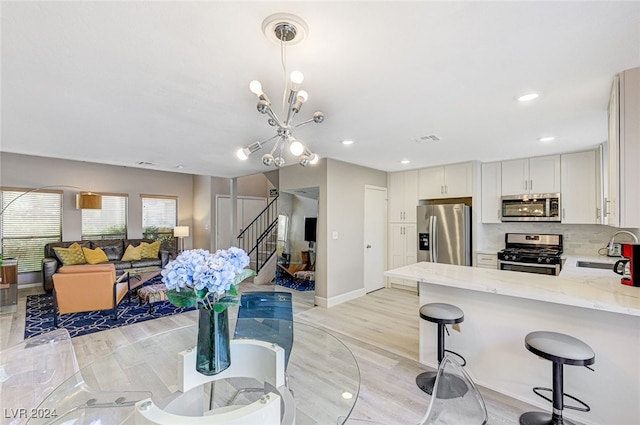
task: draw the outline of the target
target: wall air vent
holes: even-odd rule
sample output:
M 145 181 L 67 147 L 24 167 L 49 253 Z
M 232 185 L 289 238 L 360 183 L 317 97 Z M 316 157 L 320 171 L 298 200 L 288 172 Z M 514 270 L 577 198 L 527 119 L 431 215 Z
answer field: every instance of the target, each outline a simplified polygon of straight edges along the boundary
M 437 135 L 429 135 L 425 136 L 421 136 L 413 139 L 414 142 L 422 144 L 428 143 L 432 143 L 437 142 L 441 140 Z

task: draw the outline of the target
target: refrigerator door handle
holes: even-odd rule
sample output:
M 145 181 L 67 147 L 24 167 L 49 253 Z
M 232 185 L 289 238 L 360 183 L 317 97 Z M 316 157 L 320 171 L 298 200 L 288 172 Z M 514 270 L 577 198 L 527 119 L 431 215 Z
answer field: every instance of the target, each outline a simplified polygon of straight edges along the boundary
M 438 248 L 437 221 L 437 216 L 432 216 L 432 222 L 431 226 L 432 226 L 430 237 L 431 239 L 432 249 L 431 247 L 432 262 L 437 263 L 438 261 Z
M 429 243 L 428 260 L 429 262 L 433 262 L 433 249 L 432 228 L 432 221 L 433 217 L 429 215 L 428 220 L 428 225 Z

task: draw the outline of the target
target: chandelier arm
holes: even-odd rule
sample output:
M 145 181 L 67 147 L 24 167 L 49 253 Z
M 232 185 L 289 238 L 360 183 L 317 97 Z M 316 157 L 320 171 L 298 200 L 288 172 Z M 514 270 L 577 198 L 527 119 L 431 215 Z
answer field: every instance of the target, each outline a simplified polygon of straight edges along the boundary
M 261 146 L 264 145 L 274 139 L 278 137 L 281 137 L 277 134 L 273 136 L 263 140 L 259 142 Z
M 276 114 L 271 107 L 271 105 L 268 105 L 266 112 L 267 115 L 276 122 L 278 127 L 284 127 L 284 125 L 280 120 Z
M 295 128 L 308 124 L 315 121 L 313 120 L 315 119 L 311 118 L 296 125 L 293 127 Z
M 271 155 L 273 155 L 277 149 L 280 144 L 281 141 L 283 147 L 284 145 L 283 137 L 279 136 L 275 136 L 278 137 L 279 137 L 275 144 L 270 152 Z

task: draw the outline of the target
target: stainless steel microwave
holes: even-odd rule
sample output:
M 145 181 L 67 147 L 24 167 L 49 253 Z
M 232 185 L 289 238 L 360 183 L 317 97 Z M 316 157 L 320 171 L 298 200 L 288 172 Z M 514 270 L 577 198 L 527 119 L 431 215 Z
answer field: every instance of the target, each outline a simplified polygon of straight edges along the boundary
M 503 222 L 524 221 L 539 221 L 560 222 L 561 218 L 560 213 L 561 209 L 560 204 L 560 193 L 552 193 L 550 194 L 536 194 L 526 195 L 502 196 L 502 206 L 501 213 Z

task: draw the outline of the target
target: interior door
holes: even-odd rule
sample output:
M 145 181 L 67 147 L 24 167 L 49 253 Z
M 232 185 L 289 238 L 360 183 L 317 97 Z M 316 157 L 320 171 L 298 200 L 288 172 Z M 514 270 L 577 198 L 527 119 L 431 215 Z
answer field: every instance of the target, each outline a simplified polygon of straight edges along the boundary
M 364 233 L 364 286 L 367 293 L 385 287 L 385 281 L 384 274 L 385 268 L 387 207 L 387 192 L 386 188 L 370 186 L 365 186 Z

